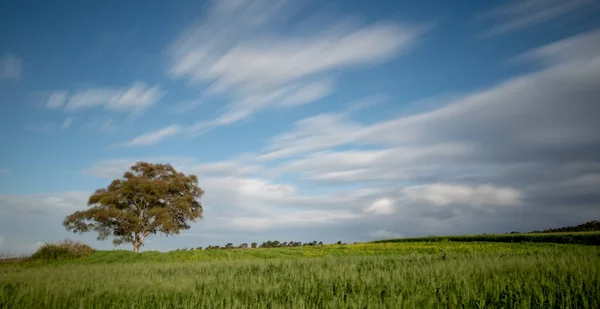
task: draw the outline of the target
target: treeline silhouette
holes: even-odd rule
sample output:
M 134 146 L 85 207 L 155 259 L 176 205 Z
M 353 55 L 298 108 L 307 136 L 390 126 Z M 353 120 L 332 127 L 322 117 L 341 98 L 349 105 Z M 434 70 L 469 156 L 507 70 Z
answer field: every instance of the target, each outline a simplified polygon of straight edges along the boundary
M 591 220 L 593 221 L 586 222 L 586 223 L 575 226 L 570 226 L 552 229 L 550 229 L 539 231 L 533 231 L 530 233 L 546 233 L 569 232 L 577 232 L 596 231 L 600 231 L 600 222 L 596 220 Z
M 282 242 L 275 240 L 273 241 L 267 241 L 260 244 L 254 242 L 249 245 L 247 243 L 243 243 L 237 246 L 234 246 L 233 243 L 228 243 L 224 246 L 214 245 L 210 245 L 204 249 L 205 250 L 210 250 L 233 249 L 241 249 L 264 248 L 270 248 L 293 247 L 297 247 L 310 246 L 315 247 L 324 245 L 322 241 L 316 241 L 308 242 L 304 243 L 300 241 Z M 199 247 L 195 248 L 191 248 L 188 250 L 203 250 L 203 248 L 204 247 Z M 339 245 L 347 245 L 343 242 L 339 241 L 334 244 Z M 185 248 L 183 249 L 178 249 L 175 251 L 181 250 L 185 251 L 189 249 Z

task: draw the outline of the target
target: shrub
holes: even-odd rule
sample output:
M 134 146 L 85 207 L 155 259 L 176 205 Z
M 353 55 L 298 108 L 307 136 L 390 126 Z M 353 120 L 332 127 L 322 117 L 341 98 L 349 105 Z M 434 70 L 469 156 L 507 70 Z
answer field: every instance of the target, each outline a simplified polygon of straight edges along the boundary
M 89 246 L 80 242 L 74 241 L 69 239 L 65 239 L 57 244 L 53 244 L 47 243 L 43 245 L 32 255 L 31 259 L 56 260 L 71 259 L 83 257 L 91 255 L 95 250 Z

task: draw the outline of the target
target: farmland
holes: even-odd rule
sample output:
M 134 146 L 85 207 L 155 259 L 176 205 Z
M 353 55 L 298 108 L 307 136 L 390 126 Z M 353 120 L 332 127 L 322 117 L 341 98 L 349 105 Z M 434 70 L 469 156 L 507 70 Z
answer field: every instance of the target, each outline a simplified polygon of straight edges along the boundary
M 401 242 L 369 243 L 292 248 L 209 250 L 134 253 L 125 251 L 97 251 L 87 257 L 62 261 L 32 261 L 0 264 L 0 308 L 600 308 L 600 247 L 591 245 L 521 242 L 453 241 L 441 238 L 436 240 Z M 589 238 L 598 237 L 599 233 L 584 233 Z

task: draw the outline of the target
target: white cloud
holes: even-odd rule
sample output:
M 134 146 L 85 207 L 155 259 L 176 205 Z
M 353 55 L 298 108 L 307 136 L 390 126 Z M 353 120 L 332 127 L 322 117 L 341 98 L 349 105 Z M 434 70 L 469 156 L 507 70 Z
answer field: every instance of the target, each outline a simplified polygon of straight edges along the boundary
M 189 101 L 181 103 L 177 105 L 173 108 L 172 112 L 176 114 L 183 114 L 191 111 L 202 105 L 206 101 L 200 100 L 191 100 L 193 101 Z
M 405 237 L 402 234 L 381 229 L 371 232 L 368 235 L 373 238 L 378 239 L 388 239 L 401 238 Z
M 63 107 L 66 101 L 68 96 L 68 92 L 66 91 L 56 90 L 51 93 L 49 97 L 47 102 L 46 107 L 50 109 L 54 109 L 58 108 Z
M 0 237 L 0 249 L 2 247 L 4 242 L 4 239 L 1 235 Z
M 90 194 L 89 192 L 75 191 L 70 192 L 65 192 L 41 194 L 21 195 L 16 195 L 6 194 L 0 195 L 0 212 L 5 213 L 13 212 L 28 213 L 43 213 L 52 214 L 57 212 L 62 213 L 70 213 L 76 210 L 80 210 L 85 208 Z
M 22 59 L 18 56 L 8 53 L 0 57 L 0 79 L 9 79 L 16 80 L 21 77 L 22 69 Z
M 564 63 L 579 62 L 585 62 L 596 58 L 600 49 L 600 29 L 596 29 L 591 31 L 563 39 L 553 43 L 537 48 L 513 58 L 509 61 L 517 64 L 528 61 L 541 61 L 549 65 Z
M 496 160 L 522 154 L 548 156 L 565 147 L 582 147 L 600 142 L 597 132 L 598 123 L 594 116 L 599 111 L 595 98 L 599 95 L 597 82 L 600 78 L 600 58 L 597 53 L 600 49 L 600 36 L 588 35 L 575 40 L 565 40 L 560 43 L 587 47 L 589 51 L 580 51 L 577 55 L 585 54 L 590 56 L 584 61 L 578 61 L 564 53 L 556 56 L 549 66 L 537 72 L 513 78 L 488 89 L 466 95 L 450 101 L 443 107 L 413 115 L 402 116 L 367 125 L 353 122 L 347 114 L 323 114 L 304 119 L 296 123 L 293 130 L 275 137 L 262 155 L 258 159 L 265 160 L 278 159 L 343 145 L 360 145 L 400 148 L 402 152 L 415 148 L 414 157 L 419 158 L 421 151 L 440 145 L 456 145 L 452 159 L 483 157 Z M 326 158 L 331 154 L 322 153 L 314 156 Z M 433 156 L 443 155 L 447 152 L 441 149 L 437 155 L 434 151 Z
M 252 165 L 241 165 L 233 161 L 218 161 L 220 162 L 205 163 L 201 164 L 193 165 L 189 168 L 189 171 L 201 177 L 206 176 L 236 176 L 247 175 L 255 173 L 258 171 L 259 167 Z
M 426 29 L 422 27 L 401 25 L 383 22 L 359 27 L 332 27 L 328 24 L 321 27 L 325 31 L 283 37 L 271 31 L 272 27 L 292 12 L 286 10 L 288 2 L 282 1 L 275 5 L 271 1 L 238 2 L 234 5 L 225 5 L 220 1 L 214 1 L 201 23 L 193 25 L 179 36 L 172 44 L 171 53 L 173 63 L 170 72 L 173 77 L 189 79 L 193 83 L 210 84 L 206 95 L 224 95 L 232 101 L 219 116 L 212 120 L 199 122 L 190 128 L 190 133 L 199 134 L 218 126 L 229 125 L 249 117 L 260 110 L 270 107 L 306 104 L 322 98 L 333 92 L 333 80 L 322 76 L 333 70 L 374 65 L 387 61 L 413 45 L 416 40 Z
M 474 151 L 472 146 L 456 143 L 422 146 L 423 147 L 409 146 L 372 150 L 353 150 L 333 152 L 329 151 L 312 153 L 305 157 L 286 162 L 275 169 L 280 172 L 299 172 L 311 179 L 332 182 L 353 182 L 373 180 L 383 180 L 406 179 L 420 175 L 434 167 L 434 162 L 453 160 L 457 163 L 462 162 L 464 158 L 470 156 Z
M 420 33 L 415 29 L 405 28 L 392 24 L 381 23 L 353 31 L 326 34 L 308 39 L 302 38 L 294 38 L 286 39 L 280 38 L 255 42 L 243 42 L 230 49 L 223 55 L 217 56 L 218 60 L 203 63 L 205 50 L 198 48 L 178 52 L 183 54 L 175 64 L 172 73 L 177 76 L 189 76 L 196 80 L 213 80 L 217 82 L 213 87 L 213 91 L 224 91 L 232 87 L 240 87 L 246 90 L 259 90 L 287 83 L 301 77 L 306 76 L 340 67 L 381 62 L 394 55 L 402 48 L 408 47 Z M 377 50 L 371 47 L 378 46 Z
M 376 200 L 368 207 L 364 210 L 366 213 L 370 213 L 380 215 L 389 215 L 394 213 L 395 211 L 395 205 L 394 201 L 388 198 L 382 198 L 377 200 Z
M 347 115 L 339 114 L 323 114 L 303 119 L 295 124 L 295 130 L 289 133 L 285 133 L 276 137 L 268 148 L 269 152 L 258 157 L 259 160 L 270 160 L 283 158 L 314 150 L 329 148 L 338 145 L 357 142 L 362 126 L 345 120 Z
M 182 127 L 178 125 L 172 125 L 162 129 L 144 134 L 133 139 L 126 143 L 127 146 L 147 146 L 154 145 L 167 138 L 178 134 L 182 132 Z
M 354 220 L 363 217 L 360 213 L 342 210 L 337 210 L 321 211 L 316 210 L 312 211 L 293 211 L 270 214 L 270 215 L 262 217 L 233 217 L 231 220 L 231 224 L 236 227 L 250 230 L 257 229 L 262 229 L 282 227 L 288 227 L 314 225 L 320 225 L 329 224 L 342 221 Z
M 68 117 L 62 122 L 61 127 L 61 129 L 65 130 L 69 128 L 71 125 L 73 121 L 73 119 L 72 117 Z
M 449 184 L 440 184 L 438 183 L 419 186 L 406 187 L 402 191 L 409 200 L 414 201 L 424 201 L 437 206 L 446 206 L 452 204 L 464 204 L 471 205 L 475 207 L 486 205 L 517 205 L 521 203 L 520 199 L 521 195 L 520 191 L 509 187 L 497 187 L 489 185 L 484 185 L 473 187 L 461 185 Z
M 332 82 L 329 80 L 324 80 L 311 83 L 300 87 L 292 92 L 284 98 L 280 103 L 285 106 L 289 106 L 300 105 L 308 103 L 313 102 L 326 96 L 332 93 L 334 89 Z
M 494 8 L 479 15 L 478 19 L 482 20 L 497 19 L 498 23 L 485 32 L 483 36 L 490 36 L 502 34 L 534 26 L 560 17 L 573 12 L 584 8 L 594 3 L 594 0 L 571 0 L 567 1 L 559 0 L 530 0 L 526 1 L 513 1 L 509 4 Z
M 65 111 L 76 111 L 82 109 L 96 107 L 103 107 L 108 110 L 120 112 L 141 112 L 157 102 L 164 94 L 164 91 L 157 86 L 147 87 L 145 83 L 140 82 L 136 82 L 127 88 L 123 87 L 119 88 L 113 87 L 85 88 L 71 93 L 62 90 L 53 92 L 49 97 L 46 106 L 49 108 L 58 108 L 65 105 Z

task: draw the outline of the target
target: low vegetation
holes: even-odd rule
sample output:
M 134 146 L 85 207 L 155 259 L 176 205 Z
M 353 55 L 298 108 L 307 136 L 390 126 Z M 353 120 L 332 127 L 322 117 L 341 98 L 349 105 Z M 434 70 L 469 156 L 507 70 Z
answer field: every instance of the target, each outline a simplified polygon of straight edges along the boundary
M 292 241 L 288 242 L 268 241 L 263 243 L 217 246 L 167 252 L 97 251 L 82 243 L 66 240 L 56 244 L 45 244 L 29 259 L 13 259 L 0 264 L 0 308 L 300 308 L 600 308 L 600 231 L 562 233 L 541 233 L 431 237 L 396 239 L 354 244 Z
M 47 243 L 41 246 L 31 257 L 32 260 L 63 260 L 80 258 L 90 256 L 95 250 L 89 246 L 85 244 L 67 239 L 56 244 Z
M 0 308 L 371 308 L 599 308 L 600 247 L 544 243 L 441 242 L 373 243 L 294 247 L 245 250 L 206 250 L 134 253 L 130 251 L 97 251 L 86 257 L 53 263 L 0 264 Z

